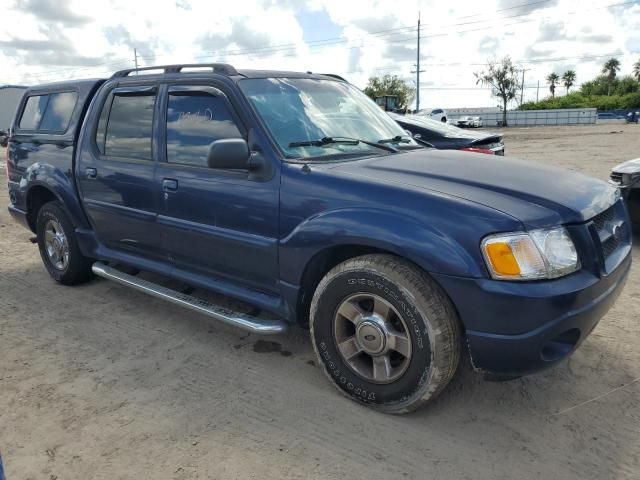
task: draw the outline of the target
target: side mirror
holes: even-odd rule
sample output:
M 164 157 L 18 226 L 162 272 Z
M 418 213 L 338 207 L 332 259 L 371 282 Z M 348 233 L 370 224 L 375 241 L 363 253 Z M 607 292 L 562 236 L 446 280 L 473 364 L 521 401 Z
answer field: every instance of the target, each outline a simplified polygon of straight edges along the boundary
M 227 169 L 248 169 L 250 153 L 248 145 L 244 139 L 238 138 L 216 140 L 210 144 L 207 158 L 208 168 Z

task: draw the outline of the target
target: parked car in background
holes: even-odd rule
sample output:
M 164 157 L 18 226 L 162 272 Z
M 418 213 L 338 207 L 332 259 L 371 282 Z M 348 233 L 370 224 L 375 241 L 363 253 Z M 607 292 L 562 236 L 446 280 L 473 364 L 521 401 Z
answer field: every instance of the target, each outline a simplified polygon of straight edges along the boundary
M 640 230 L 640 158 L 619 164 L 612 169 L 610 177 L 612 182 L 621 189 L 622 195 L 627 204 L 629 213 L 632 223 L 636 229 Z
M 459 150 L 496 155 L 504 155 L 505 150 L 502 135 L 485 132 L 473 132 L 417 115 L 401 115 L 390 113 L 389 115 L 405 129 L 410 132 L 414 140 L 438 149 Z
M 626 118 L 622 115 L 616 113 L 610 112 L 598 112 L 597 115 L 597 120 L 610 121 L 617 121 L 622 120 L 623 122 Z
M 626 123 L 634 123 L 638 124 L 640 119 L 640 111 L 635 111 L 627 113 L 626 118 L 625 116 Z
M 422 109 L 417 112 L 416 111 L 416 115 L 423 116 L 437 120 L 441 122 L 446 123 L 448 118 L 447 112 L 445 110 L 438 108 L 432 109 L 428 108 L 426 109 Z
M 479 128 L 483 126 L 482 118 L 478 116 L 462 116 L 455 121 L 454 124 L 459 127 L 464 128 Z
M 455 122 L 455 125 L 461 128 L 469 127 L 472 126 L 473 119 L 469 116 L 461 116 L 463 117 L 459 117 Z

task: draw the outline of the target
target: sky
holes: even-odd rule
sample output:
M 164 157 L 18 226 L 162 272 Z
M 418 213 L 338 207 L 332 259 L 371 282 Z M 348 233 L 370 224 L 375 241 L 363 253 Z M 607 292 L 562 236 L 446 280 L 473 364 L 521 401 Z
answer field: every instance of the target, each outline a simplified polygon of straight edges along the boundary
M 613 56 L 622 62 L 621 74 L 631 74 L 633 64 L 640 59 L 640 0 L 278 0 L 0 0 L 0 84 L 36 84 L 68 79 L 106 77 L 116 70 L 134 67 L 134 48 L 141 66 L 181 63 L 227 62 L 238 68 L 258 68 L 339 74 L 362 89 L 370 76 L 397 75 L 415 87 L 415 65 L 417 58 L 417 20 L 421 17 L 421 107 L 493 107 L 498 103 L 489 90 L 475 84 L 474 72 L 482 71 L 487 62 L 508 55 L 525 71 L 524 101 L 550 95 L 544 78 L 552 72 L 576 71 L 578 85 L 598 74 L 604 61 Z

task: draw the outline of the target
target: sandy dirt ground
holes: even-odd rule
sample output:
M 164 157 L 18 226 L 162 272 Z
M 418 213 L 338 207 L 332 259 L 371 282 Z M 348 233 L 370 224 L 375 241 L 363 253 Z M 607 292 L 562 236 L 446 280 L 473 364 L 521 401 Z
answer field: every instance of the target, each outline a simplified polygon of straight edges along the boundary
M 0 448 L 9 480 L 24 479 L 350 479 L 640 479 L 640 248 L 634 247 L 634 263 L 628 284 L 617 303 L 576 353 L 553 370 L 507 383 L 488 383 L 464 366 L 444 394 L 430 407 L 405 417 L 382 415 L 350 402 L 334 390 L 317 366 L 307 332 L 299 328 L 268 343 L 99 278 L 75 289 L 57 285 L 47 276 L 28 232 L 11 222 L 4 206 L 8 203 L 4 175 L 0 177 Z M 640 128 L 634 125 L 602 125 L 583 127 L 517 129 L 505 131 L 508 155 L 556 164 L 607 179 L 610 167 L 623 160 L 640 156 Z

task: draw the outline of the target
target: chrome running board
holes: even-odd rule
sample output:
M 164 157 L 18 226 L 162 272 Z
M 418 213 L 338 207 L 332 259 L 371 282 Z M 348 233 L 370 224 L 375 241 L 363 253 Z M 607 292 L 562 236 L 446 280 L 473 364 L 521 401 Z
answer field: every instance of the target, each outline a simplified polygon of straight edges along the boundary
M 223 323 L 260 335 L 280 334 L 286 331 L 288 326 L 284 321 L 259 318 L 251 315 L 230 310 L 225 308 L 183 293 L 170 289 L 146 280 L 127 274 L 100 262 L 95 262 L 92 266 L 92 270 L 95 275 L 114 281 L 120 284 L 140 291 L 207 316 Z

